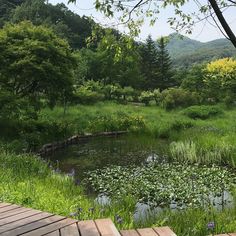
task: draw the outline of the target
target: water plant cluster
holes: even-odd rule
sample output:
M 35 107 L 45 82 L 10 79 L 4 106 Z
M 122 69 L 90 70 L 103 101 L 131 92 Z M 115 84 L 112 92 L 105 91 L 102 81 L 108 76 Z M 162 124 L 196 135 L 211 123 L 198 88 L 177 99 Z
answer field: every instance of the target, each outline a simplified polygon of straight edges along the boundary
M 202 206 L 212 204 L 210 203 L 216 204 L 217 197 L 222 197 L 222 202 L 219 204 L 225 204 L 224 193 L 230 191 L 235 186 L 236 180 L 236 175 L 232 172 L 223 167 L 219 167 L 214 165 L 210 166 L 201 166 L 197 164 L 193 165 L 184 165 L 176 163 L 153 163 L 147 165 L 127 167 L 115 166 L 89 172 L 87 180 L 88 184 L 90 184 L 96 192 L 107 195 L 112 197 L 117 196 L 132 195 L 141 203 L 145 203 L 154 206 L 181 208 L 189 206 Z

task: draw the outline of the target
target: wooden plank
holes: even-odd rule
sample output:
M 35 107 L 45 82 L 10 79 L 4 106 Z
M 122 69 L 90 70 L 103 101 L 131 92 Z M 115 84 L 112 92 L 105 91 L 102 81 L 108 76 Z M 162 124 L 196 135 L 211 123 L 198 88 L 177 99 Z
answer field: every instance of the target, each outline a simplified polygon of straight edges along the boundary
M 32 210 L 25 212 L 15 215 L 5 218 L 1 219 L 0 222 L 0 226 L 2 226 L 6 224 L 8 224 L 15 221 L 29 217 L 37 214 L 41 213 L 41 211 L 35 210 Z
M 10 203 L 0 203 L 0 208 L 11 205 Z
M 0 235 L 2 236 L 6 236 L 6 235 L 10 236 L 14 236 L 22 234 L 33 231 L 34 230 L 51 224 L 55 222 L 61 221 L 61 220 L 65 219 L 65 217 L 59 216 L 52 216 L 47 218 L 39 220 L 38 221 L 27 224 L 14 229 L 14 230 L 9 231 L 2 234 Z
M 60 230 L 61 236 L 80 236 L 78 227 L 76 223 L 71 225 L 70 225 L 61 229 Z
M 46 236 L 60 236 L 60 233 L 58 229 L 57 231 L 51 232 L 53 233 L 46 234 Z M 69 236 L 71 235 L 66 235 Z
M 86 220 L 88 221 L 82 221 L 78 222 L 78 227 L 81 234 L 81 236 L 100 236 L 99 232 L 94 221 L 90 220 Z
M 17 208 L 21 208 L 19 206 L 15 205 L 11 205 L 7 206 L 0 208 L 0 214 L 4 212 L 12 210 Z
M 16 208 L 16 209 L 3 213 L 0 214 L 0 219 L 1 219 L 15 215 L 28 211 L 32 210 L 31 209 L 23 208 Z
M 154 228 L 153 228 L 156 233 L 160 236 L 176 236 L 176 234 L 168 227 L 158 227 L 158 228 L 156 227 Z
M 57 222 L 53 223 L 30 232 L 23 234 L 25 236 L 39 236 L 47 234 L 62 228 L 69 225 L 73 224 L 77 222 L 76 220 L 68 219 L 64 219 L 62 220 L 61 220 Z
M 141 236 L 160 236 L 151 228 L 144 228 L 142 229 L 137 229 L 137 231 L 140 235 Z
M 112 219 L 97 219 L 99 220 L 95 220 L 95 223 L 97 227 L 99 232 L 100 232 L 101 236 L 120 236 L 120 234 L 111 220 Z
M 52 214 L 48 213 L 42 213 L 26 218 L 13 222 L 10 224 L 5 225 L 1 227 L 0 228 L 0 234 L 4 232 L 10 231 L 18 228 L 19 227 L 23 227 L 23 226 L 36 221 L 52 216 Z
M 138 232 L 135 230 L 121 230 L 120 232 L 121 236 L 139 236 Z

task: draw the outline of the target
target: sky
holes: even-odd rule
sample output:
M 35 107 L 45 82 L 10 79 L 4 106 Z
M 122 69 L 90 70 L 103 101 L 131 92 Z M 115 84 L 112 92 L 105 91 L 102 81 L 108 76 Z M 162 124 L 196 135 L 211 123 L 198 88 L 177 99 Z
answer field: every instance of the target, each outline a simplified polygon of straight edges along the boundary
M 77 0 L 77 4 L 68 4 L 68 0 L 49 0 L 49 3 L 55 4 L 60 3 L 64 3 L 70 10 L 79 15 L 82 16 L 84 15 L 92 17 L 97 22 L 103 25 L 111 25 L 122 32 L 127 32 L 127 28 L 124 26 L 118 26 L 116 19 L 109 19 L 105 17 L 102 13 L 96 11 L 93 4 L 95 0 Z M 173 8 L 169 7 L 161 12 L 155 25 L 154 26 L 150 26 L 148 21 L 145 21 L 138 39 L 144 41 L 150 33 L 154 40 L 162 36 L 166 36 L 175 31 L 171 28 L 167 22 L 168 18 L 174 16 Z M 186 35 L 184 31 L 180 33 L 190 38 L 203 42 L 205 42 L 224 37 L 220 31 L 216 27 L 212 26 L 216 24 L 210 20 L 208 21 L 203 21 L 195 25 L 193 31 L 191 35 Z M 224 11 L 223 13 L 227 21 L 230 25 L 232 30 L 236 33 L 236 7 L 231 7 Z M 198 8 L 194 1 L 190 1 L 190 3 L 186 4 L 183 9 L 187 12 L 197 12 Z M 198 0 L 203 4 L 207 0 Z

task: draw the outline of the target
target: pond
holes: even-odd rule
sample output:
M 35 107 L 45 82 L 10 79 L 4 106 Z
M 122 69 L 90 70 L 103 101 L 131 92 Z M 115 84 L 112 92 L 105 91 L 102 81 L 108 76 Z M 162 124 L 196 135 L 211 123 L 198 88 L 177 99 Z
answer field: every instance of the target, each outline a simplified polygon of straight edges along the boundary
M 77 184 L 86 184 L 88 193 L 92 195 L 96 194 L 96 201 L 102 204 L 109 204 L 114 196 L 118 197 L 127 196 L 134 196 L 137 203 L 134 218 L 140 219 L 151 212 L 157 214 L 164 209 L 179 210 L 184 209 L 187 207 L 212 206 L 219 210 L 225 207 L 232 207 L 233 198 L 229 191 L 236 182 L 236 177 L 231 171 L 224 167 L 214 166 L 192 165 L 188 165 L 181 163 L 168 162 L 168 151 L 169 144 L 167 140 L 162 140 L 144 136 L 123 135 L 116 137 L 100 137 L 83 140 L 76 145 L 72 145 L 66 149 L 57 152 L 49 158 L 59 170 L 70 175 L 73 175 Z
M 150 162 L 151 160 L 159 158 L 163 159 L 164 158 L 168 148 L 168 142 L 165 140 L 159 140 L 146 136 L 121 135 L 123 136 L 111 137 L 99 137 L 86 139 L 82 140 L 76 145 L 69 146 L 68 148 L 58 151 L 48 158 L 53 162 L 55 167 L 58 167 L 62 172 L 67 173 L 74 173 L 76 179 L 83 180 L 88 172 L 106 167 L 115 165 L 122 166 L 139 165 L 142 163 Z

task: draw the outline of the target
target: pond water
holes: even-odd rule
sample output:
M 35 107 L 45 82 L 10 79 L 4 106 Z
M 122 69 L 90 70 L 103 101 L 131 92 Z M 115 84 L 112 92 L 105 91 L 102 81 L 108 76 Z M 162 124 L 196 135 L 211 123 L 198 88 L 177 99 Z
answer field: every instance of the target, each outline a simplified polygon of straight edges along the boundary
M 213 189 L 214 193 L 211 190 L 206 193 L 208 199 L 216 209 L 221 209 L 224 207 L 232 207 L 233 199 L 228 190 L 222 189 L 219 186 L 225 184 L 220 180 L 223 175 L 226 182 L 232 178 L 224 168 L 222 176 L 221 170 L 216 167 L 211 168 L 210 171 L 208 167 L 185 167 L 178 163 L 168 163 L 168 148 L 169 144 L 166 140 L 162 140 L 144 136 L 123 135 L 116 137 L 99 137 L 82 140 L 78 144 L 70 146 L 66 149 L 55 152 L 52 156 L 48 157 L 54 167 L 63 172 L 74 176 L 76 183 L 79 184 L 87 178 L 89 173 L 92 173 L 92 182 L 87 182 L 87 186 L 88 194 L 94 195 L 96 193 L 96 201 L 102 205 L 110 204 L 112 193 L 115 197 L 121 190 L 126 194 L 127 183 L 131 181 L 134 187 L 133 193 L 138 196 L 137 200 L 136 209 L 134 213 L 134 219 L 139 220 L 146 217 L 147 214 L 158 214 L 164 209 L 168 208 L 172 210 L 180 209 L 184 209 L 188 203 L 189 199 L 193 201 L 198 201 L 202 197 L 203 185 L 205 184 L 207 188 Z M 147 203 L 152 199 L 166 203 L 163 208 L 158 205 L 153 206 Z M 182 201 L 179 209 L 178 203 L 169 198 L 170 195 L 175 196 Z M 102 189 L 107 189 L 107 185 L 111 195 L 95 190 Z M 151 198 L 143 202 L 138 200 L 146 197 Z M 163 194 L 166 196 L 161 199 L 158 196 Z M 182 199 L 179 198 L 188 194 L 188 198 L 183 197 Z M 140 191 L 135 191 L 140 188 L 144 189 Z M 141 182 L 144 186 L 139 186 Z M 196 186 L 201 186 L 198 190 Z M 147 195 L 142 194 L 146 191 Z M 200 206 L 203 202 L 200 200 Z M 192 175 L 196 175 L 193 179 Z M 196 187 L 196 190 L 191 189 Z M 185 199 L 187 203 L 184 203 Z
M 56 152 L 48 158 L 54 163 L 54 168 L 59 168 L 62 172 L 70 174 L 74 174 L 76 179 L 81 180 L 85 178 L 87 172 L 90 171 L 103 168 L 109 166 L 116 165 L 123 166 L 136 165 L 140 165 L 141 163 L 150 162 L 159 158 L 162 159 L 164 158 L 167 151 L 168 144 L 166 140 L 159 140 L 146 136 L 123 135 L 116 137 L 99 137 L 82 140 L 76 145 L 72 145 L 67 148 Z

